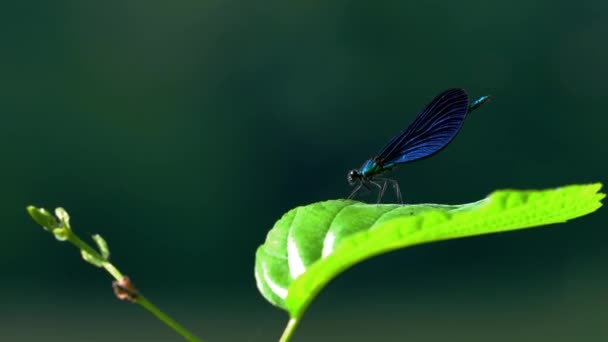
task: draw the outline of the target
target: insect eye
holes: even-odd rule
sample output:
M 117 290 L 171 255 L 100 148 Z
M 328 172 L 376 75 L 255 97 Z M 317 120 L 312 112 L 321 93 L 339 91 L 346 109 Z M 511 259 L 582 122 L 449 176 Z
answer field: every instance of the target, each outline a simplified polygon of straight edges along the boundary
M 347 179 L 349 183 L 355 182 L 354 181 L 354 180 L 357 176 L 357 171 L 355 170 L 351 170 L 347 175 Z

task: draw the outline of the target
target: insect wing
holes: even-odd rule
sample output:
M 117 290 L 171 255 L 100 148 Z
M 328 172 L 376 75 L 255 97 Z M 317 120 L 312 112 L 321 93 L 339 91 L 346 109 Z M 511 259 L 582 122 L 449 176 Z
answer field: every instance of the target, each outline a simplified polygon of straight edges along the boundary
M 468 111 L 468 95 L 463 89 L 449 89 L 435 97 L 417 117 L 410 126 L 391 139 L 376 158 L 385 165 L 404 163 L 428 157 L 440 151 L 454 138 L 460 129 Z

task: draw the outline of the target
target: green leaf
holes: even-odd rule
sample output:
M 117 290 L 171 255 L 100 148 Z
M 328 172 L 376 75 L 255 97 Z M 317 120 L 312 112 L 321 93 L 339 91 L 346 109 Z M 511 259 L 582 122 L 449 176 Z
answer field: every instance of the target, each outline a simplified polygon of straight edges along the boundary
M 110 253 L 109 248 L 106 241 L 105 240 L 101 235 L 97 234 L 96 234 L 92 236 L 92 238 L 96 244 L 100 254 L 105 261 L 109 261 Z
M 70 218 L 69 215 L 66 210 L 60 207 L 59 207 L 55 209 L 55 213 L 56 217 L 61 221 L 62 227 L 64 227 L 67 229 L 71 229 L 70 222 L 69 223 Z
M 108 262 L 102 258 L 97 257 L 83 249 L 81 250 L 80 250 L 83 260 L 97 267 L 102 267 Z
M 256 253 L 255 274 L 257 285 L 263 296 L 271 303 L 288 311 L 292 318 L 299 318 L 316 295 L 330 280 L 349 267 L 368 258 L 393 250 L 419 244 L 442 240 L 521 229 L 562 222 L 591 213 L 599 208 L 605 195 L 599 192 L 601 183 L 585 185 L 575 185 L 539 191 L 524 191 L 508 190 L 496 191 L 486 198 L 477 202 L 461 205 L 419 204 L 413 205 L 369 204 L 348 200 L 334 200 L 316 203 L 292 209 L 282 217 L 268 233 L 265 243 L 259 247 Z
M 57 227 L 52 230 L 52 232 L 57 240 L 62 242 L 68 240 L 70 236 L 70 231 L 68 228 L 64 227 Z
M 28 212 L 34 221 L 43 227 L 45 230 L 50 231 L 59 226 L 59 224 L 55 217 L 44 208 L 39 208 L 30 205 L 26 208 Z
M 106 241 L 98 234 L 94 234 L 92 238 L 96 244 L 99 251 L 93 254 L 92 255 L 93 251 L 90 252 L 85 249 L 81 249 L 81 255 L 84 260 L 89 263 L 95 266 L 100 267 L 104 267 L 109 261 L 110 252 Z

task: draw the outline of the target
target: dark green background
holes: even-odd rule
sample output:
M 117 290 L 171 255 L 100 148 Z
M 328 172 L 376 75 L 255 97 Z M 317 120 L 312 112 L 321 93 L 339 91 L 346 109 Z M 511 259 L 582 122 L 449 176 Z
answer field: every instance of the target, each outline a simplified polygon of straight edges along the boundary
M 176 341 L 181 340 L 144 311 L 113 298 L 109 275 L 83 262 L 74 248 L 57 242 L 28 218 L 24 206 L 64 207 L 71 213 L 74 228 L 84 236 L 99 232 L 110 244 L 113 260 L 148 297 L 206 341 L 277 341 L 288 317 L 258 295 L 253 276 L 254 252 L 276 219 L 293 206 L 347 196 L 346 172 L 373 155 L 435 95 L 448 87 L 465 87 L 472 98 L 491 93 L 495 100 L 469 117 L 460 135 L 447 150 L 430 159 L 402 167 L 394 173 L 408 202 L 464 203 L 480 199 L 496 188 L 538 188 L 606 180 L 608 9 L 607 1 L 513 1 L 219 1 L 21 2 L 0 8 L 0 140 L 3 230 L 0 254 L 0 341 Z M 606 209 L 589 217 L 544 229 L 503 234 L 419 246 L 372 259 L 338 277 L 313 303 L 293 341 L 608 341 L 606 252 Z

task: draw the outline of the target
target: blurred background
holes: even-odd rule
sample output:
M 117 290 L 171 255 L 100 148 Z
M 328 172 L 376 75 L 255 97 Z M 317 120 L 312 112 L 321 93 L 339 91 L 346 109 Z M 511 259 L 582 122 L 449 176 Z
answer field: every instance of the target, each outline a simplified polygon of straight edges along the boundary
M 465 87 L 472 98 L 491 93 L 495 100 L 470 116 L 458 137 L 446 150 L 430 159 L 401 167 L 395 173 L 407 202 L 462 203 L 475 201 L 500 188 L 543 188 L 605 180 L 608 173 L 606 134 L 608 1 L 380 1 L 183 1 L 169 3 L 157 1 L 69 1 L 4 3 L 0 11 L 0 107 L 1 203 L 4 224 L 0 252 L 0 341 L 178 341 L 182 339 L 138 307 L 117 300 L 112 294 L 110 276 L 82 261 L 73 246 L 58 243 L 27 216 L 25 206 L 64 207 L 70 212 L 74 229 L 84 237 L 98 232 L 109 242 L 114 263 L 157 305 L 206 341 L 277 341 L 288 318 L 258 295 L 253 275 L 254 253 L 276 220 L 292 207 L 349 195 L 346 173 L 374 155 L 395 133 L 404 128 L 435 95 L 450 87 Z M 324 290 L 307 312 L 292 341 L 608 341 L 606 251 L 606 208 L 591 216 L 547 228 L 424 245 L 380 256 L 342 274 Z

